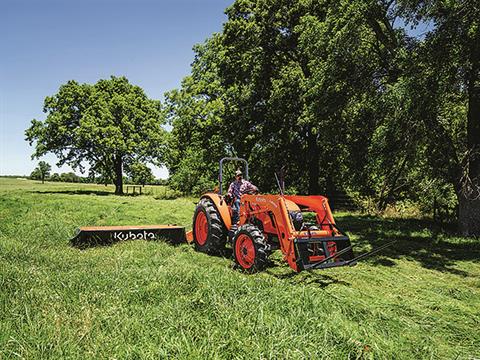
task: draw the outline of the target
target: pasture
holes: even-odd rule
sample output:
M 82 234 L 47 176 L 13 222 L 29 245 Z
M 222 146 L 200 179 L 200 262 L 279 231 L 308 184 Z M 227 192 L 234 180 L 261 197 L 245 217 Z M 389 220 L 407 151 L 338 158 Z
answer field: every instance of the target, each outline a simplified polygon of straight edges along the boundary
M 397 359 L 453 358 L 466 359 L 480 358 L 480 240 L 460 238 L 424 219 L 406 218 L 381 218 L 352 213 L 336 213 L 337 221 L 351 236 L 358 253 L 392 240 L 397 240 L 394 246 L 356 266 L 296 274 L 274 253 L 272 265 L 263 273 L 246 275 L 232 268 L 232 259 L 198 254 L 189 245 L 173 246 L 162 242 L 130 241 L 82 250 L 72 247 L 69 242 L 77 227 L 89 225 L 181 224 L 190 229 L 195 198 L 161 200 L 151 196 L 114 196 L 112 186 L 36 182 L 28 180 L 0 178 L 0 359 L 19 358 L 140 358 L 219 359 L 252 358 L 325 359 L 370 358 Z

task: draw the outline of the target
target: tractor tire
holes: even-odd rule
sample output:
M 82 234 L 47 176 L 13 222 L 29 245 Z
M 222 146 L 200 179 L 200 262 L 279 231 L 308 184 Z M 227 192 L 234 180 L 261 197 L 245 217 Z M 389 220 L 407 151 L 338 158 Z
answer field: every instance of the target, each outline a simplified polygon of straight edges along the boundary
M 257 226 L 250 224 L 245 224 L 240 227 L 236 233 L 233 240 L 233 252 L 236 265 L 248 273 L 252 273 L 260 271 L 266 267 L 269 250 L 266 240 L 263 234 Z
M 196 250 L 202 252 L 211 254 L 218 253 L 224 250 L 226 241 L 227 233 L 226 229 L 216 208 L 212 200 L 207 198 L 202 198 L 195 209 L 193 220 L 193 240 Z

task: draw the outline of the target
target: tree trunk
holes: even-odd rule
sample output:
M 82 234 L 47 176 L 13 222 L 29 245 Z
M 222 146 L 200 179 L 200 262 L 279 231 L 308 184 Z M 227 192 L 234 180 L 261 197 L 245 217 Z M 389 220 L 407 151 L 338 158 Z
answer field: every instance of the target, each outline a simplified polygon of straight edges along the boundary
M 115 169 L 115 194 L 118 195 L 123 195 L 123 161 L 122 157 L 119 155 L 115 157 L 115 161 L 114 165 Z
M 467 129 L 467 136 L 468 148 L 470 152 L 466 172 L 467 184 L 461 183 L 457 191 L 459 204 L 459 228 L 462 234 L 466 236 L 480 236 L 480 43 L 473 42 L 470 56 L 471 64 L 471 68 L 468 74 L 467 84 L 468 98 Z M 480 42 L 480 31 L 476 39 Z
M 308 172 L 309 186 L 308 191 L 310 195 L 316 195 L 320 193 L 319 184 L 319 152 L 317 140 L 317 136 L 310 127 L 307 132 L 307 160 Z
M 399 168 L 395 174 L 393 168 L 386 177 L 384 185 L 382 188 L 377 206 L 377 211 L 385 211 L 388 204 L 389 199 L 394 195 L 396 188 L 397 182 L 404 171 L 405 165 L 406 165 L 408 156 L 405 156 L 400 164 Z M 391 174 L 393 174 L 393 179 L 391 180 L 391 184 L 389 184 Z
M 458 195 L 459 207 L 459 230 L 463 236 L 480 236 L 480 199 L 470 199 L 466 197 L 462 194 Z

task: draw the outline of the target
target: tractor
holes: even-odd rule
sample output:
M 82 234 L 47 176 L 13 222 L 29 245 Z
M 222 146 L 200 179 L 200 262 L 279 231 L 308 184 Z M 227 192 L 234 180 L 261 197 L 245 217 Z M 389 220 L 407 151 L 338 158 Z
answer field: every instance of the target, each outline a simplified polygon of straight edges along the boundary
M 248 162 L 241 158 L 223 158 L 220 162 L 218 191 L 208 192 L 201 196 L 194 213 L 192 231 L 187 234 L 187 239 L 193 242 L 196 250 L 207 253 L 218 253 L 224 250 L 227 243 L 231 245 L 235 262 L 238 267 L 249 273 L 264 270 L 268 263 L 268 257 L 275 249 L 280 249 L 286 262 L 296 273 L 303 270 L 322 269 L 355 264 L 357 260 L 354 256 L 349 237 L 338 228 L 332 215 L 327 197 L 317 195 L 311 196 L 285 195 L 277 178 L 280 191 L 279 195 L 267 194 L 242 194 L 240 201 L 240 220 L 238 224 L 232 224 L 232 214 L 231 203 L 222 190 L 223 166 L 226 161 L 244 162 L 245 177 L 248 181 Z

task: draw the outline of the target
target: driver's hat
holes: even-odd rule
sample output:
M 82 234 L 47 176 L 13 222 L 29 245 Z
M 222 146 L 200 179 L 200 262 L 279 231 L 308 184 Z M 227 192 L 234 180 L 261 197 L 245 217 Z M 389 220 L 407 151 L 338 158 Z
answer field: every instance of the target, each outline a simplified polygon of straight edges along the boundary
M 238 176 L 241 175 L 239 176 L 243 175 L 242 171 L 238 169 L 237 171 L 236 169 L 235 176 Z

